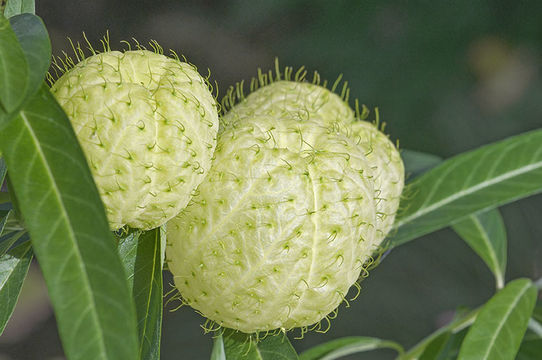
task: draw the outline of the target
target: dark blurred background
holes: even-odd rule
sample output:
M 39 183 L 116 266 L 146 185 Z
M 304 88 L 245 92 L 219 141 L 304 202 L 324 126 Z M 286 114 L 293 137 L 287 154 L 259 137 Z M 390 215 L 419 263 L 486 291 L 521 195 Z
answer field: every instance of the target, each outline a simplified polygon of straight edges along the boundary
M 468 0 L 443 1 L 235 0 L 174 1 L 80 0 L 36 0 L 38 13 L 49 28 L 55 55 L 70 49 L 66 36 L 79 41 L 84 30 L 93 45 L 109 30 L 112 48 L 121 49 L 120 40 L 134 37 L 143 43 L 153 39 L 185 56 L 205 73 L 209 67 L 223 94 L 228 86 L 255 75 L 258 67 L 270 69 L 276 56 L 283 65 L 305 66 L 311 71 L 316 70 L 332 82 L 341 72 L 351 87 L 351 96 L 372 107 L 378 106 L 392 138 L 400 140 L 401 147 L 448 157 L 481 145 L 542 126 L 542 1 Z M 475 307 L 492 295 L 495 283 L 486 267 L 451 230 L 443 230 L 395 249 L 362 285 L 361 296 L 348 308 L 342 307 L 328 334 L 310 333 L 292 343 L 299 350 L 342 336 L 363 335 L 395 340 L 409 346 L 448 321 L 458 306 Z M 0 359 L 64 359 L 55 324 L 38 266 L 33 264 L 14 316 L 0 340 Z M 502 208 L 509 236 L 509 259 L 507 279 L 523 276 L 535 278 L 542 276 L 542 196 L 536 196 Z M 169 313 L 170 305 L 165 312 L 163 331 L 162 359 L 209 359 L 213 338 L 202 333 L 202 319 L 188 307 Z M 351 359 L 390 359 L 394 353 L 383 351 L 356 356 Z M 172 283 L 167 274 L 164 281 Z

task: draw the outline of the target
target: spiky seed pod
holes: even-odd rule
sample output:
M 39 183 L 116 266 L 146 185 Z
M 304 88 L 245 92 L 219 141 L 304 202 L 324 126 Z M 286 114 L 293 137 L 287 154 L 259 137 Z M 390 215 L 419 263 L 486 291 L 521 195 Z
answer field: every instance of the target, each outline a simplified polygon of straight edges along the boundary
M 217 104 L 209 89 L 205 80 L 192 65 L 146 50 L 121 52 L 111 51 L 96 54 L 83 60 L 63 75 L 52 87 L 53 93 L 69 117 L 85 154 L 106 209 L 111 228 L 116 230 L 126 224 L 134 228 L 149 229 L 162 225 L 184 208 L 209 168 L 215 147 L 218 128 Z
M 279 116 L 288 113 L 295 120 L 301 121 L 306 120 L 310 117 L 317 115 L 327 124 L 335 122 L 351 122 L 354 118 L 354 113 L 350 107 L 345 105 L 345 103 L 341 97 L 321 86 L 308 83 L 293 81 L 283 81 L 274 82 L 258 89 L 258 96 L 249 95 L 250 101 L 242 102 L 233 107 L 222 120 L 225 126 L 238 119 L 244 119 L 256 115 Z
M 218 324 L 248 333 L 307 326 L 319 322 L 340 304 L 384 238 L 376 234 L 385 228 L 379 225 L 376 191 L 390 186 L 380 164 L 396 166 L 399 173 L 403 167 L 380 158 L 385 152 L 377 151 L 367 155 L 369 146 L 382 146 L 381 138 L 363 133 L 358 140 L 354 130 L 362 132 L 364 127 L 351 127 L 354 121 L 353 112 L 340 98 L 324 88 L 305 83 L 280 81 L 256 90 L 225 114 L 212 168 L 188 207 L 168 223 L 167 257 L 170 271 L 184 301 Z M 399 198 L 390 199 L 390 204 L 385 211 L 396 212 Z M 345 119 L 336 115 L 345 113 Z
M 398 207 L 400 198 L 404 185 L 404 166 L 400 155 L 396 148 L 389 138 L 380 131 L 374 124 L 364 121 L 355 121 L 345 127 L 344 132 L 359 146 L 363 149 L 371 168 L 375 191 L 375 197 L 377 216 L 376 228 L 377 230 L 377 240 L 380 244 L 392 227 Z

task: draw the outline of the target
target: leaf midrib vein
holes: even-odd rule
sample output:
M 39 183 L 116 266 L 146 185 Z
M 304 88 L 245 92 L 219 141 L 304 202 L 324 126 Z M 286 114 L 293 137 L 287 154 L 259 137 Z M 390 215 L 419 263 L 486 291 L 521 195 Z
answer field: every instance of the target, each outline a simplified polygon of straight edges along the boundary
M 151 299 L 151 295 L 153 291 L 155 273 L 156 271 L 156 253 L 158 248 L 158 254 L 160 253 L 159 248 L 160 250 L 160 230 L 155 230 L 154 242 L 153 261 L 151 274 L 150 278 L 150 282 L 146 305 L 145 314 L 149 314 L 150 305 Z M 144 343 L 143 338 L 146 337 L 146 332 L 149 316 L 145 316 L 143 325 L 142 334 L 142 339 L 140 339 L 139 355 L 141 356 L 143 349 L 143 345 Z M 152 342 L 150 341 L 150 342 L 152 346 Z
M 485 229 L 482 225 L 480 219 L 476 216 L 472 217 L 476 227 L 480 233 L 484 244 L 488 250 L 490 258 L 494 267 L 494 271 L 498 274 L 498 281 L 501 282 L 503 277 L 499 260 L 498 260 L 494 245 L 489 238 L 489 234 L 487 233 Z
M 38 139 L 31 126 L 26 116 L 24 111 L 20 111 L 20 116 L 31 137 L 31 139 L 35 146 L 38 155 L 41 159 L 54 191 L 53 192 L 61 212 L 61 214 L 65 219 L 69 219 L 65 206 L 60 196 L 60 193 L 44 154 L 40 146 Z M 68 238 L 72 241 L 74 252 L 78 259 L 81 266 L 80 266 L 83 276 L 84 288 L 88 295 L 92 308 L 95 309 L 96 305 L 94 297 L 92 296 L 92 292 L 89 292 L 90 284 L 87 272 L 83 262 L 81 254 L 75 240 L 75 233 L 70 221 L 65 221 L 68 233 Z M 107 358 L 104 341 L 103 340 L 103 333 L 101 327 L 97 325 L 97 331 L 99 334 L 99 340 L 100 354 L 105 359 Z M 100 323 L 95 311 L 92 311 L 92 317 L 95 323 L 99 324 Z
M 458 199 L 476 192 L 477 191 L 505 181 L 509 179 L 542 167 L 542 160 L 505 173 L 492 179 L 481 182 L 480 183 L 468 188 L 457 192 L 450 196 L 446 197 L 430 206 L 423 208 L 408 216 L 398 221 L 394 224 L 393 228 L 396 229 L 434 210 L 449 204 Z
M 16 273 L 22 262 L 23 264 L 24 260 L 24 259 L 29 249 L 27 249 L 24 253 L 24 254 L 20 256 L 21 257 L 16 260 L 15 259 L 15 264 L 11 269 L 3 282 L 0 283 L 0 290 L 2 290 L 10 281 Z
M 526 284 L 520 291 L 518 295 L 506 312 L 499 324 L 496 330 L 493 335 L 490 339 L 489 345 L 483 355 L 482 359 L 488 359 L 487 355 L 488 356 L 492 349 L 497 337 L 507 320 L 510 314 L 525 293 L 530 287 L 530 284 Z

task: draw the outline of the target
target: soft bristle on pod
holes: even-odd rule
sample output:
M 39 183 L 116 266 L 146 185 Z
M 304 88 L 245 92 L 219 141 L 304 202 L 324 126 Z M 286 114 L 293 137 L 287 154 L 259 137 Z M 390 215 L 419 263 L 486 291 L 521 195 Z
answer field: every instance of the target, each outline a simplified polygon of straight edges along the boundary
M 250 80 L 248 84 L 248 93 L 251 93 L 265 86 L 278 81 L 284 81 L 307 82 L 326 88 L 328 88 L 328 80 L 322 80 L 318 71 L 314 71 L 310 79 L 308 71 L 305 66 L 301 66 L 296 70 L 290 66 L 281 67 L 278 58 L 275 57 L 274 68 L 264 72 L 260 67 L 257 71 L 257 75 Z M 227 112 L 236 104 L 245 99 L 245 82 L 241 81 L 228 88 L 225 95 L 221 102 L 223 114 Z M 341 73 L 328 89 L 338 94 L 347 104 L 349 100 L 350 89 L 347 81 L 342 82 L 343 75 Z

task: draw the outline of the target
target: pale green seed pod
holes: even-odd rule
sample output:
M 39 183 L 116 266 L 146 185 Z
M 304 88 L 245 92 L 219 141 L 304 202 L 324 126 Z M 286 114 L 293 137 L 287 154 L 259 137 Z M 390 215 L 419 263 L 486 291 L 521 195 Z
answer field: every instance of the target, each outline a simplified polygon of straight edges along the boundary
M 400 154 L 388 137 L 378 130 L 374 124 L 364 121 L 356 121 L 346 126 L 344 130 L 353 141 L 364 150 L 364 153 L 371 167 L 375 191 L 375 197 L 377 216 L 376 228 L 377 228 L 377 240 L 380 244 L 390 230 L 393 224 L 404 185 L 404 166 Z
M 257 96 L 249 95 L 250 100 L 242 102 L 233 107 L 224 117 L 222 122 L 227 126 L 239 119 L 244 119 L 256 115 L 263 115 L 279 117 L 287 117 L 298 122 L 302 122 L 316 115 L 320 116 L 320 121 L 322 121 L 327 125 L 336 122 L 341 123 L 346 122 L 350 122 L 354 120 L 354 113 L 350 107 L 336 94 L 323 87 L 308 83 L 293 81 L 283 81 L 275 82 L 258 89 Z
M 192 65 L 146 50 L 120 52 L 112 51 L 96 54 L 83 60 L 63 75 L 52 87 L 52 92 L 69 117 L 85 154 L 105 207 L 111 228 L 117 229 L 125 225 L 135 228 L 150 229 L 162 225 L 185 207 L 211 165 L 218 128 L 217 104 L 205 81 Z
M 307 326 L 321 321 L 341 303 L 384 238 L 376 234 L 384 229 L 378 219 L 378 201 L 375 197 L 376 185 L 388 189 L 386 175 L 379 169 L 382 163 L 393 165 L 379 158 L 384 152 L 377 151 L 366 156 L 368 144 L 379 146 L 384 142 L 372 140 L 372 135 L 359 141 L 350 127 L 354 120 L 353 112 L 341 99 L 326 89 L 309 84 L 282 81 L 260 88 L 231 109 L 225 116 L 212 167 L 190 204 L 167 224 L 168 238 L 166 257 L 176 285 L 185 302 L 219 325 L 248 333 L 276 329 L 288 329 Z M 397 210 L 399 198 L 390 199 L 391 204 L 385 211 Z M 379 180 L 375 185 L 375 173 Z M 346 119 L 336 115 L 345 114 Z

